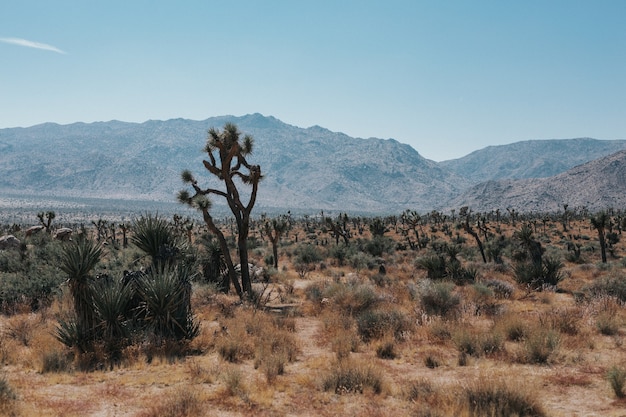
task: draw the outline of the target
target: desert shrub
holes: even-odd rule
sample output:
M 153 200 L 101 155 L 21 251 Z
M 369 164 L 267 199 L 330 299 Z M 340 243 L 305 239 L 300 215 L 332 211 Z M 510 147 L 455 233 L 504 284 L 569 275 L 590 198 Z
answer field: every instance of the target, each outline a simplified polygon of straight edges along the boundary
M 0 375 L 0 415 L 13 416 L 19 415 L 17 411 L 16 405 L 17 395 L 14 389 L 13 389 L 4 375 Z
M 503 381 L 494 380 L 489 378 L 483 378 L 464 388 L 463 396 L 464 403 L 462 407 L 466 411 L 469 416 L 478 417 L 506 416 L 531 417 L 542 417 L 547 415 L 543 408 L 534 396 L 516 386 L 514 387 Z
M 626 302 L 626 278 L 618 274 L 611 274 L 610 276 L 601 278 L 597 280 L 591 285 L 585 288 L 585 292 L 589 294 L 592 297 L 611 296 L 616 298 L 622 302 Z
M 252 358 L 254 355 L 254 350 L 253 341 L 243 332 L 234 330 L 232 335 L 228 335 L 219 339 L 216 343 L 216 349 L 220 356 L 225 360 L 232 363 L 237 363 L 243 361 L 241 360 Z
M 400 339 L 405 332 L 409 330 L 410 325 L 404 314 L 397 310 L 367 310 L 356 316 L 358 333 L 366 343 L 374 339 L 379 339 L 386 335 L 392 336 L 396 339 Z
M 614 296 L 601 296 L 593 299 L 590 304 L 597 312 L 595 319 L 596 328 L 597 328 L 599 332 L 605 335 L 614 335 L 618 333 L 621 322 L 620 316 L 621 304 Z
M 467 329 L 462 329 L 455 333 L 454 333 L 452 337 L 460 353 L 472 356 L 479 357 L 483 355 L 487 355 L 502 351 L 504 348 L 504 341 L 502 335 L 498 332 L 493 331 L 483 332 Z
M 624 386 L 626 383 L 626 369 L 621 367 L 613 366 L 607 373 L 606 377 L 609 382 L 614 393 L 618 398 L 624 398 L 626 395 L 624 392 Z
M 203 404 L 197 393 L 193 390 L 185 389 L 179 389 L 172 393 L 167 394 L 157 405 L 139 414 L 138 417 L 199 417 L 205 415 L 205 409 Z
M 430 369 L 434 369 L 440 366 L 441 364 L 441 357 L 438 355 L 433 353 L 429 353 L 424 359 L 424 365 Z
M 273 327 L 267 327 L 262 333 L 256 337 L 255 366 L 258 367 L 262 365 L 266 372 L 270 372 L 275 368 L 278 374 L 282 374 L 286 363 L 295 361 L 299 348 L 295 336 L 290 332 Z
M 23 270 L 25 266 L 23 256 L 23 252 L 15 250 L 6 250 L 4 251 L 0 251 L 0 273 L 17 273 Z
M 308 265 L 322 261 L 323 257 L 320 249 L 316 246 L 309 244 L 302 244 L 297 247 L 295 251 L 296 259 L 294 263 L 299 264 L 304 264 Z
M 389 254 L 393 253 L 395 246 L 393 239 L 383 236 L 375 236 L 370 240 L 368 240 L 362 243 L 362 250 L 368 253 L 372 256 L 376 257 L 380 257 L 384 254 Z
M 236 396 L 243 397 L 247 396 L 247 392 L 248 390 L 244 382 L 244 378 L 243 374 L 241 370 L 235 367 L 229 367 L 222 375 L 225 386 L 225 393 L 229 396 Z
M 355 253 L 355 249 L 351 246 L 341 245 L 334 245 L 328 249 L 328 256 L 336 261 L 337 266 L 343 266 L 350 257 Z
M 61 351 L 57 349 L 53 349 L 44 352 L 42 356 L 42 362 L 41 373 L 55 373 L 68 372 L 72 370 L 72 358 L 65 352 Z
M 578 334 L 583 318 L 583 311 L 578 308 L 569 308 L 567 309 L 553 309 L 543 314 L 539 314 L 539 323 L 544 328 L 553 329 L 561 333 L 572 335 Z
M 502 299 L 507 299 L 511 297 L 515 290 L 514 286 L 506 281 L 495 279 L 482 280 L 482 284 L 486 286 L 491 289 L 496 297 Z
M 7 322 L 5 326 L 4 334 L 9 337 L 20 342 L 22 345 L 27 346 L 29 345 L 33 337 L 36 325 L 29 317 L 24 315 L 19 315 L 21 316 L 16 316 Z
M 426 401 L 436 393 L 434 388 L 431 383 L 427 379 L 422 379 L 409 382 L 403 390 L 404 397 L 407 401 L 414 402 L 421 402 Z
M 369 284 L 363 284 L 356 282 L 351 282 L 346 284 L 342 283 L 333 283 L 324 290 L 323 294 L 325 298 L 332 299 L 334 305 L 348 315 L 357 315 L 366 310 L 373 308 L 381 299 L 376 292 L 375 288 Z
M 25 271 L 10 273 L 4 273 L 0 272 L 0 312 L 7 314 L 13 314 L 20 306 L 25 305 L 32 310 L 35 311 L 42 307 L 49 305 L 56 295 L 59 294 L 61 285 L 64 281 L 64 277 L 57 273 L 54 266 L 46 264 L 33 264 Z
M 506 340 L 518 342 L 526 338 L 529 332 L 529 328 L 526 322 L 516 314 L 505 314 L 498 319 L 495 324 L 495 328 L 505 336 Z
M 523 341 L 523 351 L 521 359 L 523 363 L 538 364 L 547 364 L 553 359 L 558 350 L 560 343 L 560 339 L 559 335 L 555 330 L 542 328 L 538 326 L 530 330 L 528 335 Z
M 458 307 L 460 303 L 460 297 L 453 292 L 454 288 L 454 284 L 443 282 L 435 282 L 428 280 L 424 280 L 420 286 L 420 302 L 423 310 L 428 314 L 445 316 L 455 311 Z
M 288 361 L 284 354 L 279 353 L 276 353 L 263 357 L 263 361 L 258 364 L 262 369 L 268 383 L 272 384 L 276 379 L 278 375 L 282 375 L 284 372 L 285 366 Z M 254 366 L 257 366 L 256 362 Z
M 6 401 L 14 400 L 18 397 L 15 392 L 4 375 L 0 377 L 0 404 Z
M 395 340 L 392 338 L 387 338 L 380 343 L 376 348 L 376 354 L 378 358 L 385 359 L 394 359 L 399 356 L 396 350 Z
M 371 269 L 374 267 L 375 263 L 374 257 L 368 253 L 359 251 L 350 256 L 348 261 L 349 265 L 357 271 L 365 269 Z
M 333 391 L 338 394 L 363 393 L 366 389 L 370 389 L 373 393 L 378 394 L 382 393 L 384 388 L 384 379 L 381 371 L 375 367 L 370 363 L 358 362 L 345 360 L 337 363 L 327 375 L 323 378 L 322 387 L 324 391 Z
M 315 304 L 320 304 L 323 298 L 324 298 L 325 284 L 319 282 L 315 282 L 307 286 L 304 290 L 304 294 L 307 300 L 311 301 Z

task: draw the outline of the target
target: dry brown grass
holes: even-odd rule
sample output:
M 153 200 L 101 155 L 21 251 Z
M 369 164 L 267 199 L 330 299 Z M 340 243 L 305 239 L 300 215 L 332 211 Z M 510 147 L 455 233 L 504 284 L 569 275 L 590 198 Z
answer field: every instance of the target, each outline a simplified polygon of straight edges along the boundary
M 3 375 L 16 397 L 3 405 L 0 415 L 41 416 L 255 416 L 301 415 L 306 416 L 470 416 L 511 414 L 556 416 L 587 415 L 622 416 L 624 403 L 616 397 L 607 375 L 612 368 L 626 362 L 625 307 L 612 296 L 588 296 L 584 289 L 610 275 L 626 277 L 626 268 L 616 259 L 610 267 L 599 266 L 598 251 L 584 252 L 588 264 L 565 263 L 566 278 L 558 285 L 565 292 L 533 292 L 514 284 L 511 270 L 494 264 L 482 265 L 471 238 L 467 240 L 459 260 L 478 269 L 482 287 L 469 284 L 451 289 L 460 301 L 452 314 L 437 315 L 436 311 L 425 312 L 418 291 L 426 273 L 413 267 L 414 258 L 426 252 L 403 251 L 384 256 L 387 273 L 383 280 L 376 270 L 334 266 L 310 271 L 306 280 L 300 280 L 287 253 L 293 246 L 281 247 L 280 270 L 276 276 L 282 289 L 279 296 L 301 305 L 294 316 L 263 312 L 204 286 L 194 289 L 193 311 L 201 322 L 200 335 L 188 344 L 184 356 L 174 361 L 156 355 L 149 364 L 146 350 L 140 345 L 125 348 L 122 363 L 110 371 L 79 372 L 70 352 L 52 337 L 56 316 L 68 310 L 66 296 L 44 311 L 0 317 L 0 358 Z M 551 253 L 564 254 L 559 227 L 542 240 Z M 393 329 L 395 321 L 385 314 L 396 311 L 407 320 L 399 332 Z M 317 286 L 324 300 L 307 298 L 307 286 Z M 426 231 L 433 240 L 450 240 L 440 229 L 436 232 Z M 495 292 L 496 285 L 514 286 L 514 291 Z M 618 243 L 616 254 L 626 254 L 626 242 Z M 503 233 L 509 237 L 516 228 L 502 224 Z M 585 231 L 592 239 L 584 244 L 594 245 L 595 233 Z M 392 231 L 388 235 L 401 242 L 403 237 Z M 267 248 L 260 247 L 257 263 Z M 370 323 L 372 332 L 362 332 Z

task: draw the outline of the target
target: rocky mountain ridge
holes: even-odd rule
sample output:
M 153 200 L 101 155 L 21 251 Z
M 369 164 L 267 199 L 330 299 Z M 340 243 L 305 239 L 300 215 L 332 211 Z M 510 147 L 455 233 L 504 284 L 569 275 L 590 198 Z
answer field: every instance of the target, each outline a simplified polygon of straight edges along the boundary
M 72 198 L 103 198 L 122 201 L 174 202 L 176 193 L 183 187 L 180 177 L 182 169 L 190 169 L 201 181 L 209 181 L 201 162 L 207 129 L 211 127 L 221 128 L 226 122 L 235 122 L 241 131 L 255 137 L 255 149 L 249 161 L 261 165 L 264 176 L 259 193 L 257 205 L 259 212 L 276 210 L 339 211 L 366 213 L 397 213 L 408 208 L 421 211 L 450 207 L 469 188 L 483 181 L 506 178 L 541 177 L 625 148 L 626 141 L 600 141 L 592 139 L 579 139 L 555 141 L 530 141 L 479 150 L 463 158 L 438 163 L 424 158 L 414 149 L 393 139 L 355 138 L 317 126 L 302 128 L 290 125 L 270 116 L 253 114 L 239 117 L 221 116 L 199 121 L 180 119 L 131 123 L 117 121 L 60 125 L 48 123 L 27 128 L 0 129 L 0 195 L 62 196 Z

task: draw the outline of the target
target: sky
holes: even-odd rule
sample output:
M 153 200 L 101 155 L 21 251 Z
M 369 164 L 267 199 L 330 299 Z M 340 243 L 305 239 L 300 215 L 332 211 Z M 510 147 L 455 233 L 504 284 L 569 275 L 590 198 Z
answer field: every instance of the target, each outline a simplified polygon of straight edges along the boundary
M 440 1 L 406 0 L 228 0 L 168 1 L 156 0 L 58 1 L 0 0 L 0 128 L 26 127 L 46 122 L 66 123 L 117 120 L 136 122 L 182 118 L 201 120 L 215 116 L 260 113 L 299 127 L 319 126 L 355 137 L 392 138 L 412 146 L 423 156 L 437 161 L 458 158 L 483 147 L 533 139 L 589 137 L 626 140 L 626 0 L 476 0 Z

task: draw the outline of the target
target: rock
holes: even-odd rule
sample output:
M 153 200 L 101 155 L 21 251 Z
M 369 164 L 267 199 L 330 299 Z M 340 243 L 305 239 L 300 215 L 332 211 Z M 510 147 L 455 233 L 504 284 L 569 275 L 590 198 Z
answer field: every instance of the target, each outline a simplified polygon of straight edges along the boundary
M 44 226 L 40 225 L 36 225 L 31 227 L 26 230 L 25 235 L 26 237 L 30 237 L 31 235 L 36 234 L 40 232 L 44 229 Z
M 5 235 L 1 237 L 0 238 L 0 250 L 11 249 L 18 249 L 20 246 L 21 241 L 14 236 L 12 235 Z
M 54 235 L 54 238 L 58 240 L 62 240 L 64 241 L 71 240 L 72 230 L 73 229 L 65 228 L 61 228 L 56 231 Z

